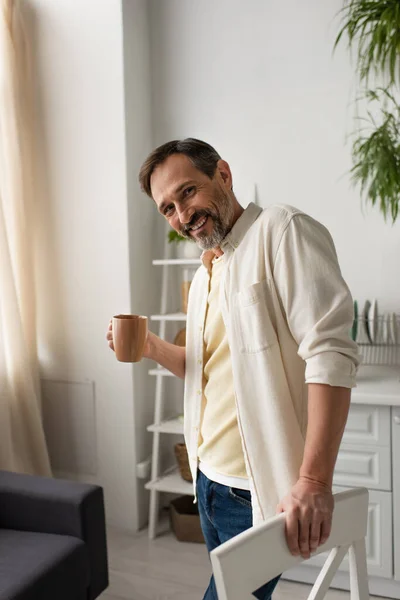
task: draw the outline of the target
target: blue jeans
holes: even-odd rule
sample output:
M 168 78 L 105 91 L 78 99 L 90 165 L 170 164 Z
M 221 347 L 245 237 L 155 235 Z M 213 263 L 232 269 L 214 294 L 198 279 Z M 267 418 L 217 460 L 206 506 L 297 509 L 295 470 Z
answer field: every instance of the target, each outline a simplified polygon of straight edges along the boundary
M 201 524 L 208 552 L 252 526 L 252 515 L 251 496 L 249 491 L 228 487 L 210 480 L 199 470 L 197 481 L 197 490 L 198 506 Z M 265 584 L 252 593 L 259 600 L 270 600 L 280 577 L 279 576 Z M 214 577 L 212 576 L 208 587 L 202 600 L 218 600 Z

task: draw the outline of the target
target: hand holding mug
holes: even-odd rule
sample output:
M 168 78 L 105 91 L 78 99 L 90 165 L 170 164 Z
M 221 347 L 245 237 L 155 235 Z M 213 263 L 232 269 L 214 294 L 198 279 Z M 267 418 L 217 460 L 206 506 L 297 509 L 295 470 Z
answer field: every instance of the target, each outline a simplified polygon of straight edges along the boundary
M 106 338 L 108 342 L 109 347 L 114 351 L 115 351 L 113 340 L 113 334 L 112 323 L 112 319 L 110 319 L 110 320 L 107 333 L 106 336 Z
M 138 315 L 129 315 L 121 314 L 113 317 L 110 322 L 106 337 L 110 348 L 115 351 L 117 360 L 124 362 L 139 362 L 142 358 L 147 348 L 148 334 L 148 321 L 147 317 Z

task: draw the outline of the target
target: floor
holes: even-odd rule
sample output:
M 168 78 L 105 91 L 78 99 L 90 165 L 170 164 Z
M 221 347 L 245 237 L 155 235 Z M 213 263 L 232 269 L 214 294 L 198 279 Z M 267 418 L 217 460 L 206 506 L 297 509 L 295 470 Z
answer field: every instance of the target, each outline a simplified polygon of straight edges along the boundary
M 149 541 L 146 529 L 134 536 L 110 528 L 108 534 L 110 585 L 106 593 L 101 596 L 102 600 L 202 600 L 210 575 L 210 565 L 205 545 L 179 542 L 169 530 L 167 521 L 162 526 L 163 532 L 154 541 Z M 311 588 L 307 585 L 281 581 L 274 594 L 273 600 L 301 600 L 306 599 Z M 327 600 L 349 600 L 350 593 L 331 589 L 326 596 Z

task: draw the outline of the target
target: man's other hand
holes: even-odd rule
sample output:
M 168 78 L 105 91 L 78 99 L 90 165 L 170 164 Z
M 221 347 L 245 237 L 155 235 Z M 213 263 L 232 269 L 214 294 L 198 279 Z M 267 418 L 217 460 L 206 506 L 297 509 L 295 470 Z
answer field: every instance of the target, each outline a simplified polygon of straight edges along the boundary
M 290 552 L 296 556 L 300 554 L 304 559 L 310 558 L 311 553 L 328 540 L 331 530 L 334 501 L 331 488 L 323 483 L 316 482 L 304 477 L 300 477 L 287 496 L 277 505 L 277 513 L 286 512 L 286 538 Z

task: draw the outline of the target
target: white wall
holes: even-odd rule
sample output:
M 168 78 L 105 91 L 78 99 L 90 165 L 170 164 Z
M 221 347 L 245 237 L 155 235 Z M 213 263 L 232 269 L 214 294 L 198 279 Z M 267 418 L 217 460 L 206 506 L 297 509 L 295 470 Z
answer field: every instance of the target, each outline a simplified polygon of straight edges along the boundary
M 148 280 L 146 270 L 152 258 L 147 256 L 142 257 L 143 263 L 138 261 L 136 243 L 150 237 L 152 226 L 148 210 L 143 208 L 143 220 L 135 207 L 139 201 L 129 169 L 136 170 L 139 154 L 132 140 L 136 120 L 140 151 L 146 151 L 150 144 L 149 118 L 144 105 L 148 102 L 145 90 L 136 96 L 137 103 L 128 121 L 128 135 L 125 129 L 124 48 L 121 3 L 111 0 L 75 2 L 68 0 L 30 0 L 29 31 L 34 48 L 33 57 L 38 93 L 38 115 L 39 155 L 44 176 L 42 201 L 38 210 L 41 229 L 38 241 L 38 281 L 40 356 L 46 392 L 44 407 L 48 409 L 47 424 L 62 437 L 68 431 L 71 456 L 63 457 L 62 464 L 85 464 L 85 457 L 74 456 L 87 452 L 95 455 L 95 465 L 89 469 L 68 469 L 67 476 L 97 482 L 104 486 L 108 522 L 133 531 L 144 521 L 137 501 L 136 458 L 135 436 L 141 428 L 135 425 L 135 417 L 141 417 L 142 390 L 140 377 L 136 380 L 135 367 L 117 362 L 108 347 L 105 338 L 108 322 L 112 314 L 145 310 L 143 292 L 137 293 Z M 131 2 L 130 17 L 131 35 L 136 36 L 135 13 L 144 27 L 145 0 Z M 70 385 L 94 381 L 94 397 L 89 386 Z M 132 163 L 127 170 L 127 152 Z M 137 60 L 134 66 L 143 75 Z M 77 401 L 79 388 L 84 390 Z M 76 439 L 78 426 L 81 438 Z M 144 244 L 146 254 L 150 245 Z
M 271 2 L 263 0 L 167 0 L 162 2 L 152 0 L 152 27 L 154 138 L 157 144 L 179 137 L 193 136 L 211 142 L 231 165 L 239 197 L 246 194 L 252 183 L 257 183 L 260 205 L 287 203 L 297 206 L 321 221 L 330 229 L 336 244 L 343 273 L 355 297 L 360 300 L 377 297 L 382 309 L 399 310 L 399 286 L 400 222 L 386 225 L 376 211 L 361 214 L 359 193 L 351 189 L 347 172 L 350 167 L 350 146 L 345 146 L 345 138 L 352 130 L 354 83 L 349 57 L 343 45 L 332 57 L 332 47 L 340 23 L 335 16 L 343 4 L 341 0 L 322 2 L 318 0 Z
M 148 0 L 123 0 L 124 81 L 125 93 L 125 119 L 127 167 L 130 281 L 132 304 L 132 312 L 145 315 L 159 313 L 159 303 L 161 287 L 160 271 L 152 265 L 152 258 L 160 254 L 162 245 L 154 234 L 154 222 L 157 217 L 154 202 L 141 192 L 138 183 L 138 174 L 142 163 L 152 149 L 150 47 L 148 8 Z M 154 421 L 154 412 L 155 378 L 149 377 L 148 369 L 157 365 L 145 360 L 134 366 L 135 442 L 138 462 L 145 460 L 151 453 L 151 443 L 152 437 L 145 427 Z M 144 488 L 144 480 L 138 480 L 138 511 L 139 527 L 144 526 L 147 522 L 149 494 Z M 149 328 L 154 328 L 150 321 Z

